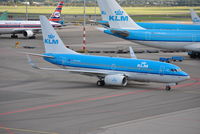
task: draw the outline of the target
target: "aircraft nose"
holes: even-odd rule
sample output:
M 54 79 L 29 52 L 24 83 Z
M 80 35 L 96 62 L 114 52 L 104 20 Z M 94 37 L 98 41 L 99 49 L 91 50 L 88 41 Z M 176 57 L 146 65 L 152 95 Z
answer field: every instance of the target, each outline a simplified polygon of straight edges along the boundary
M 183 75 L 185 80 L 190 79 L 190 75 L 185 72 L 183 72 Z

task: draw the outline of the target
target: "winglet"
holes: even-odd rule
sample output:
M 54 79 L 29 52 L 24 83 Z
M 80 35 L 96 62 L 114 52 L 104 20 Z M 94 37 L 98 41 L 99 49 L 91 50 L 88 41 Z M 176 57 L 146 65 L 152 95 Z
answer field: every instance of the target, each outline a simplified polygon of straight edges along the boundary
M 200 24 L 200 18 L 197 14 L 193 9 L 190 9 L 191 17 L 193 23 L 196 24 Z
M 119 29 L 144 29 L 144 28 L 135 23 L 134 20 L 131 19 L 129 15 L 125 12 L 115 0 L 98 0 L 98 3 L 101 8 L 103 5 L 106 13 L 106 16 L 108 20 L 110 27 L 110 28 Z
M 37 67 L 35 63 L 34 63 L 28 53 L 27 55 L 28 63 L 33 67 L 31 68 L 39 69 L 41 68 Z
M 137 58 L 131 46 L 129 46 L 130 55 L 132 59 L 137 59 Z

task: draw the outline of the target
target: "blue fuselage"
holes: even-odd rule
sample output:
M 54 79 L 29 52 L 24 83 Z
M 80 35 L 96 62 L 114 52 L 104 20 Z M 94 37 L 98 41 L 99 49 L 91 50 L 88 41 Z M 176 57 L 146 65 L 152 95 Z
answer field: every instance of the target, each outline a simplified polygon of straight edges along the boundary
M 158 29 L 162 30 L 160 29 L 165 30 L 200 30 L 200 25 L 192 24 L 177 24 L 161 23 L 157 23 L 141 22 L 137 22 L 138 25 L 146 29 Z M 107 27 L 109 27 L 108 21 L 96 21 L 99 23 L 106 26 Z
M 141 22 L 137 22 L 138 25 L 144 28 L 149 29 L 156 29 L 171 30 L 200 30 L 200 25 L 190 24 L 176 24 L 160 23 L 149 23 Z
M 65 54 L 50 54 L 46 53 L 45 55 L 52 56 L 56 58 L 43 58 L 47 61 L 54 64 L 64 66 L 74 67 L 92 69 L 96 69 L 125 72 L 130 72 L 148 74 L 166 75 L 179 76 L 188 76 L 188 74 L 180 70 L 180 68 L 172 64 L 165 63 L 156 61 L 146 60 L 135 59 L 123 58 L 110 57 L 98 56 L 83 55 Z
M 105 33 L 113 35 L 119 37 L 129 40 L 133 40 L 148 41 L 157 41 L 174 42 L 200 42 L 200 31 L 195 30 L 191 31 L 186 31 L 168 30 L 161 30 L 153 29 L 137 30 L 119 29 L 108 29 L 103 31 L 105 32 Z M 123 36 L 123 35 L 112 32 L 112 30 L 115 31 L 122 31 L 122 32 L 126 31 L 128 34 L 128 36 Z

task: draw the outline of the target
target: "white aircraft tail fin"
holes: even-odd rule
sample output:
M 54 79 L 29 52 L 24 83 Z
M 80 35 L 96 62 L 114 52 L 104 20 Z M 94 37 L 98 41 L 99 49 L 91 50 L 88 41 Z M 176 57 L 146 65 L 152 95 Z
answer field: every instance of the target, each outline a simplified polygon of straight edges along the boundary
M 42 29 L 43 41 L 45 48 L 45 52 L 48 53 L 52 53 L 69 54 L 80 54 L 70 49 L 66 48 L 64 44 L 52 26 L 49 22 L 47 18 L 44 16 L 40 16 L 41 27 Z
M 193 9 L 190 9 L 190 10 L 192 21 L 194 24 L 200 24 L 200 18 L 197 14 Z
M 98 0 L 97 2 L 99 6 L 101 14 L 101 16 L 103 21 L 108 21 L 107 14 L 105 10 L 104 3 L 103 4 L 102 0 Z
M 98 0 L 98 3 L 100 7 L 103 6 L 104 6 L 104 7 L 108 21 L 111 28 L 122 29 L 145 29 L 141 27 L 134 22 L 130 17 L 120 6 L 115 0 Z

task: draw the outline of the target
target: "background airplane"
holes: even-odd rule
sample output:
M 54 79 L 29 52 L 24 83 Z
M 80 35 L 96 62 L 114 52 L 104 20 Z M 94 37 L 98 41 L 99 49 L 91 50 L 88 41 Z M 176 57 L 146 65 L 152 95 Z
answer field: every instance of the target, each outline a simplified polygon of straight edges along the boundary
M 15 21 L 9 20 L 11 21 L 0 21 L 0 34 L 12 34 L 11 37 L 12 38 L 17 38 L 19 37 L 15 34 L 23 34 L 25 37 L 30 38 L 35 38 L 35 34 L 40 33 L 41 31 L 41 26 L 40 21 Z M 63 26 L 59 23 L 63 23 L 60 18 L 62 7 L 64 3 L 63 1 L 60 1 L 57 6 L 55 10 L 51 16 L 49 20 L 51 24 L 55 27 L 60 27 Z
M 107 85 L 126 86 L 129 80 L 144 82 L 157 82 L 166 83 L 166 90 L 170 90 L 171 88 L 170 86 L 182 81 L 186 80 L 190 78 L 190 76 L 179 68 L 178 66 L 171 64 L 156 61 L 148 60 L 136 59 L 133 53 L 134 58 L 123 58 L 113 57 L 97 56 L 81 54 L 74 51 L 70 49 L 66 48 L 64 44 L 58 35 L 50 24 L 45 16 L 40 16 L 40 19 L 42 28 L 43 40 L 45 48 L 45 54 L 40 54 L 26 53 L 28 57 L 29 62 L 34 68 L 44 70 L 66 71 L 68 72 L 79 73 L 85 75 L 98 77 L 97 85 L 100 86 Z M 56 65 L 62 68 L 41 68 L 35 65 L 31 60 L 30 55 L 35 56 L 43 57 L 47 61 L 51 63 Z
M 191 18 L 194 25 L 195 24 L 200 25 L 200 18 L 196 12 L 192 9 L 190 9 L 191 14 Z
M 192 51 L 192 56 L 199 57 L 200 57 L 200 31 L 198 30 L 168 30 L 150 29 L 146 29 L 142 27 L 135 23 L 119 5 L 115 0 L 98 0 L 98 2 L 102 2 L 105 8 L 106 14 L 108 18 L 110 27 L 109 29 L 104 28 L 100 28 L 98 29 L 102 31 L 107 34 L 108 34 L 128 40 L 136 43 L 151 47 L 162 48 L 162 49 L 181 50 L 185 50 Z M 194 52 L 196 54 L 194 55 L 193 54 Z
M 0 19 L 1 20 L 7 20 L 8 19 L 8 15 L 7 11 L 5 11 L 1 14 Z
M 176 24 L 162 23 L 158 23 L 142 22 L 136 22 L 136 24 L 144 28 L 149 29 L 157 29 L 174 30 L 200 30 L 200 18 L 198 16 L 193 10 L 191 10 L 191 14 L 192 20 L 194 23 L 195 24 Z M 97 1 L 100 9 L 101 13 L 102 20 L 101 21 L 97 21 L 97 23 L 101 24 L 106 27 L 109 27 L 108 21 L 108 17 L 105 15 L 107 14 L 105 10 L 105 7 L 102 1 Z M 199 24 L 198 22 L 199 20 Z M 197 25 L 198 23 L 199 25 Z M 195 21 L 197 22 L 194 22 Z

